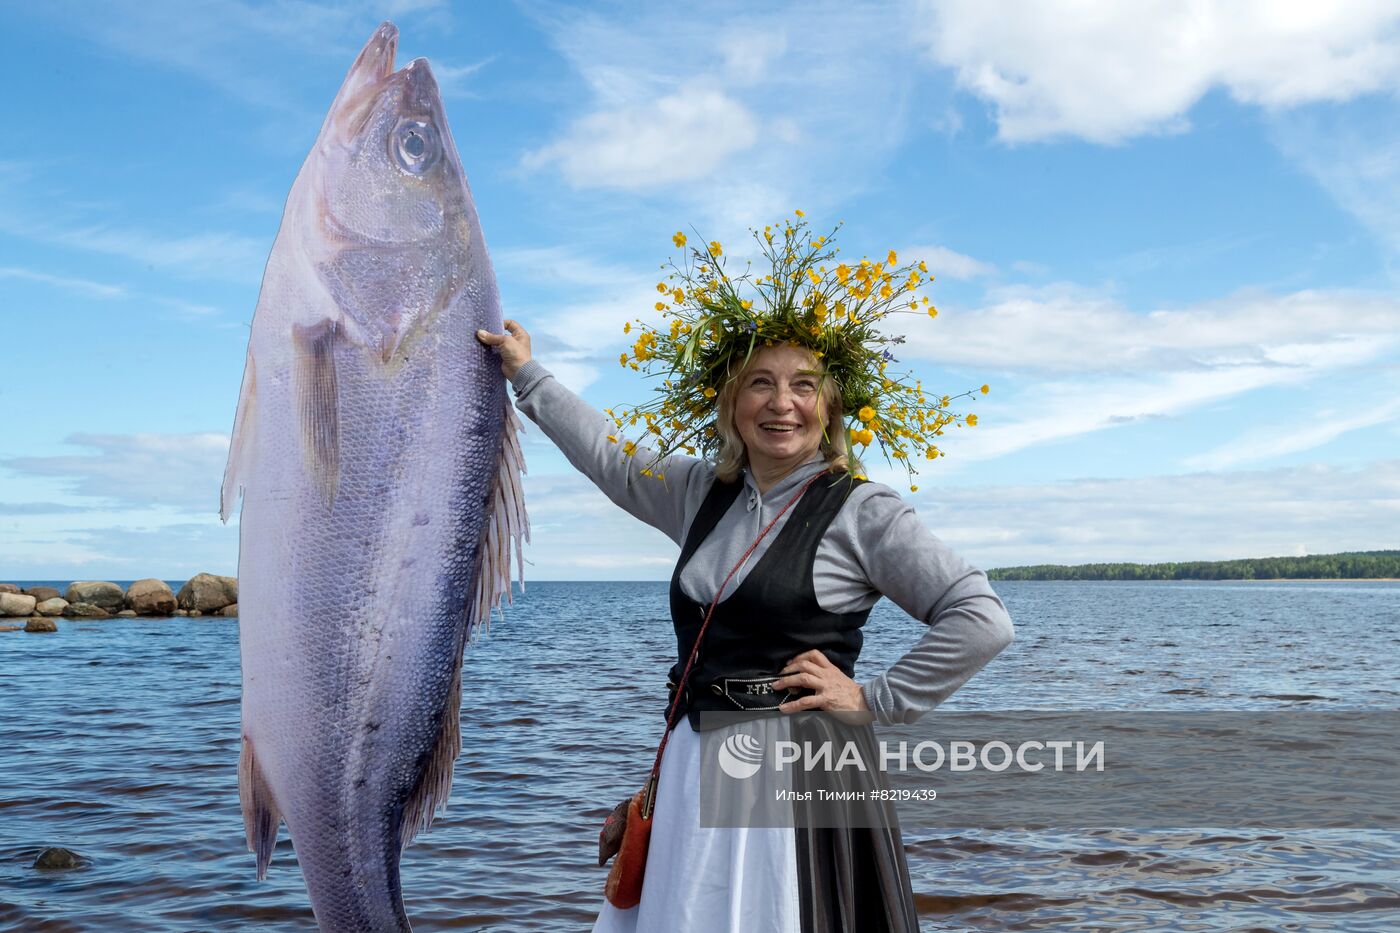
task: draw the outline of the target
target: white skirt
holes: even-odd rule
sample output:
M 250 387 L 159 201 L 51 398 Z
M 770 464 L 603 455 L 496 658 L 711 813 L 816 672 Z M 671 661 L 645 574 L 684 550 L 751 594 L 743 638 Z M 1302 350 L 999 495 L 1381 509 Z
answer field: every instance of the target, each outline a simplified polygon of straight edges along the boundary
M 761 933 L 800 933 L 801 921 L 798 887 L 795 834 L 793 828 L 703 828 L 699 826 L 701 741 L 685 716 L 673 730 L 663 757 L 641 901 L 637 907 L 621 911 L 605 901 L 593 929 L 594 933 L 715 933 L 746 931 Z

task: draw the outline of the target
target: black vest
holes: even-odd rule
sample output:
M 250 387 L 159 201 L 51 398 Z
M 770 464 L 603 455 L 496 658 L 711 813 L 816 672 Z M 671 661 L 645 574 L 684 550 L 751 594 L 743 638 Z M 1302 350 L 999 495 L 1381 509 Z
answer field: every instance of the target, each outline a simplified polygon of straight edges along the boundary
M 790 659 L 810 649 L 821 650 L 846 676 L 851 676 L 864 639 L 861 630 L 871 610 L 843 613 L 828 612 L 818 604 L 813 581 L 813 562 L 823 536 L 858 481 L 847 475 L 824 475 L 808 488 L 768 547 L 737 588 L 717 605 L 677 712 L 688 714 L 693 728 L 699 729 L 700 711 L 740 711 L 773 712 L 780 703 L 800 695 L 799 691 L 775 693 L 770 685 Z M 680 586 L 681 573 L 698 546 L 713 530 L 743 489 L 743 482 L 723 483 L 716 480 L 694 517 L 671 580 L 670 607 L 677 640 L 678 663 L 670 671 L 671 690 L 677 685 L 709 607 L 686 597 Z

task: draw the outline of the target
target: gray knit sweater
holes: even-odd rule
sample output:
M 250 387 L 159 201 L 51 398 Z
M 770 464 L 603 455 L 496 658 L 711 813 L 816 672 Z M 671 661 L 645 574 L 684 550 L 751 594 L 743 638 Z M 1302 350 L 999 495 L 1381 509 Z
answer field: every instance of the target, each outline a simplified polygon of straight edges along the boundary
M 1012 641 L 1014 633 L 1009 614 L 982 571 L 971 566 L 934 535 L 892 488 L 871 481 L 857 486 L 827 530 L 815 557 L 813 577 L 818 603 L 829 612 L 846 613 L 871 607 L 882 595 L 930 627 L 917 644 L 888 669 L 862 686 L 867 704 L 883 722 L 910 721 L 941 703 Z M 675 455 L 658 465 L 665 481 L 639 475 L 650 456 L 644 449 L 629 459 L 607 436 L 615 433 L 613 422 L 563 385 L 535 360 L 522 366 L 512 381 L 518 409 L 542 429 L 574 466 L 621 508 L 681 544 L 699 507 L 714 481 L 714 468 L 704 460 Z M 744 474 L 745 490 L 685 566 L 679 582 L 684 593 L 696 602 L 708 604 L 737 560 L 805 480 L 825 466 L 817 456 L 760 494 L 747 470 Z M 788 517 L 784 515 L 735 575 L 726 595 L 732 592 L 761 557 Z

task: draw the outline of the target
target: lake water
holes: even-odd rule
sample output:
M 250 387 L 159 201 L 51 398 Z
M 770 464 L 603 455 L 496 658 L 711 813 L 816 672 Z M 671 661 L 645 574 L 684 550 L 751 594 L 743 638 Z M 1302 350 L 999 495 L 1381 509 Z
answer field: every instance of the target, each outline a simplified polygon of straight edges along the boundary
M 267 881 L 255 883 L 238 804 L 239 670 L 235 619 L 60 621 L 58 635 L 0 633 L 0 929 L 34 931 L 307 931 L 314 922 L 285 830 Z M 402 863 L 405 903 L 417 930 L 587 930 L 600 902 L 604 871 L 596 867 L 596 832 L 611 806 L 640 784 L 655 749 L 672 642 L 663 583 L 532 583 L 487 638 L 469 647 L 464 672 L 463 749 L 448 811 L 406 851 Z M 1400 709 L 1400 583 L 1106 583 L 1006 582 L 996 584 L 1017 626 L 1018 641 L 946 703 L 943 709 Z M 1130 826 L 1089 832 L 963 830 L 905 836 L 923 930 L 1400 931 L 1400 833 L 1389 831 L 1145 831 Z M 920 626 L 885 601 L 872 614 L 857 679 L 873 675 L 919 637 Z M 37 871 L 29 865 L 50 844 L 75 849 L 87 862 L 77 870 Z

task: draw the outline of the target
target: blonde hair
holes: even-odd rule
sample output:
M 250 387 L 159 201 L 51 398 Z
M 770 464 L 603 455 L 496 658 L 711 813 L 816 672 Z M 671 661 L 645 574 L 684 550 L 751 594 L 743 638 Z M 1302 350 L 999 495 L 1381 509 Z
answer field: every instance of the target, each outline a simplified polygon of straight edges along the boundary
M 728 375 L 718 394 L 715 426 L 718 440 L 715 468 L 717 478 L 723 482 L 734 482 L 748 462 L 746 446 L 734 423 L 734 416 L 738 393 L 746 376 L 757 360 L 763 348 L 759 348 L 745 359 L 737 356 L 730 365 Z M 824 419 L 822 440 L 819 449 L 825 458 L 830 472 L 859 471 L 859 463 L 848 450 L 840 388 L 809 348 L 796 344 L 787 344 L 807 355 L 813 369 L 820 374 L 820 389 L 817 406 L 818 417 Z

